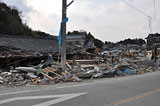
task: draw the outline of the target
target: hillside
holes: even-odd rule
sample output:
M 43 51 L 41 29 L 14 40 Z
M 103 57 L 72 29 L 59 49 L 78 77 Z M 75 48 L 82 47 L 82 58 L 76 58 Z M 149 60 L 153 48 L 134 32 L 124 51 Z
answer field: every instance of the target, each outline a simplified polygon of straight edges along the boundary
M 10 7 L 5 4 L 6 3 L 0 2 L 0 34 L 13 35 L 31 36 L 38 37 L 45 37 L 50 36 L 50 35 L 44 32 L 38 31 L 34 31 L 25 24 L 22 21 L 21 16 L 21 12 L 19 12 L 17 8 L 13 6 L 14 7 Z
M 117 44 L 121 44 L 125 45 L 129 44 L 140 45 L 141 46 L 146 43 L 145 40 L 141 39 L 142 38 L 136 39 L 131 39 L 130 38 L 117 42 Z

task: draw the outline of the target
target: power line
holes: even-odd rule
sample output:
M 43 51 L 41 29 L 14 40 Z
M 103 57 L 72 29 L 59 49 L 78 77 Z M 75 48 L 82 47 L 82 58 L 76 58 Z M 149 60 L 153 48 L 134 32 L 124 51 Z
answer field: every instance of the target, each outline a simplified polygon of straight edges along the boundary
M 123 2 L 136 10 L 144 15 L 148 17 L 151 17 L 149 15 L 137 8 L 124 0 L 120 0 Z
M 149 26 L 150 34 L 152 31 L 152 17 L 147 14 L 134 6 L 124 0 L 120 0 L 123 2 L 136 10 L 148 18 Z M 154 1 L 155 1 L 156 0 L 154 0 Z

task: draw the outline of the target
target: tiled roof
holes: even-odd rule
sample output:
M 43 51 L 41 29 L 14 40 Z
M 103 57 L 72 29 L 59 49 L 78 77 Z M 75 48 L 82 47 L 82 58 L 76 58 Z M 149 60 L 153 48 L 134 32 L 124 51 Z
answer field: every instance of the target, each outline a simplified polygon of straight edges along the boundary
M 68 35 L 67 34 L 66 39 L 85 39 L 85 35 Z

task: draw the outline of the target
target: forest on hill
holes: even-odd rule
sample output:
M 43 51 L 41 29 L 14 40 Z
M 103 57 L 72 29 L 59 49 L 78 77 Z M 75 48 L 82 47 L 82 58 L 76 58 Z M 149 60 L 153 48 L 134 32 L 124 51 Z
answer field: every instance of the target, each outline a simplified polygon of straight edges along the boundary
M 38 31 L 34 31 L 25 24 L 22 21 L 22 13 L 19 11 L 18 10 L 16 7 L 12 6 L 7 6 L 5 3 L 1 2 L 0 3 L 0 34 L 13 35 L 29 36 L 40 37 L 47 37 L 51 35 L 44 32 Z

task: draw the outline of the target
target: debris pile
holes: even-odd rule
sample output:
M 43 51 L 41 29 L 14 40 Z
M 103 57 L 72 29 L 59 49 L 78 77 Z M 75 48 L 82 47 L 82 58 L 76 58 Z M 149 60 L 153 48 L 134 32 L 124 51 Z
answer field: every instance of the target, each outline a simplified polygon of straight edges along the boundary
M 58 63 L 53 58 L 51 54 L 50 53 L 46 59 L 41 61 L 38 65 L 34 65 L 25 67 L 10 67 L 9 71 L 4 71 L 0 70 L 0 85 L 9 86 L 14 86 L 31 85 L 52 84 L 66 82 L 77 82 L 81 81 L 85 79 L 91 79 L 109 77 L 123 76 L 130 75 L 143 74 L 149 72 L 153 72 L 155 69 L 155 67 L 147 66 L 149 65 L 144 62 L 145 61 L 144 57 L 141 57 L 137 55 L 135 56 L 129 57 L 124 55 L 124 53 L 120 52 L 116 53 L 115 55 L 105 54 L 96 54 L 98 55 L 92 54 L 91 58 L 86 59 L 86 56 L 90 56 L 90 54 L 83 50 L 81 50 L 80 53 L 85 55 L 78 55 L 77 52 L 73 53 L 74 52 L 68 51 L 72 55 L 76 53 L 79 57 L 77 57 L 82 59 L 80 60 L 75 60 L 75 58 L 70 59 L 72 60 L 67 60 L 66 65 L 67 66 L 66 70 L 62 70 L 62 69 Z
M 0 84 L 7 86 L 19 86 L 29 84 L 42 84 L 57 83 L 61 82 L 78 81 L 82 81 L 74 74 L 72 74 L 68 71 L 63 72 L 61 68 L 58 68 L 58 64 L 57 66 L 56 63 L 55 63 L 51 54 L 49 54 L 48 58 L 44 61 L 42 61 L 39 65 L 30 67 L 16 67 L 14 70 L 13 68 L 8 72 L 2 72 L 1 70 L 0 77 Z
M 114 65 L 112 64 L 101 63 L 96 65 L 83 65 L 79 66 L 81 65 L 77 66 L 81 68 L 74 67 L 76 68 L 73 70 L 76 70 L 76 75 L 80 78 L 92 78 L 90 79 L 97 78 L 110 77 L 121 76 L 128 75 L 143 74 L 147 72 L 153 72 L 155 69 L 153 67 L 149 67 L 145 65 L 137 65 L 134 63 L 127 60 L 122 60 L 122 61 Z

